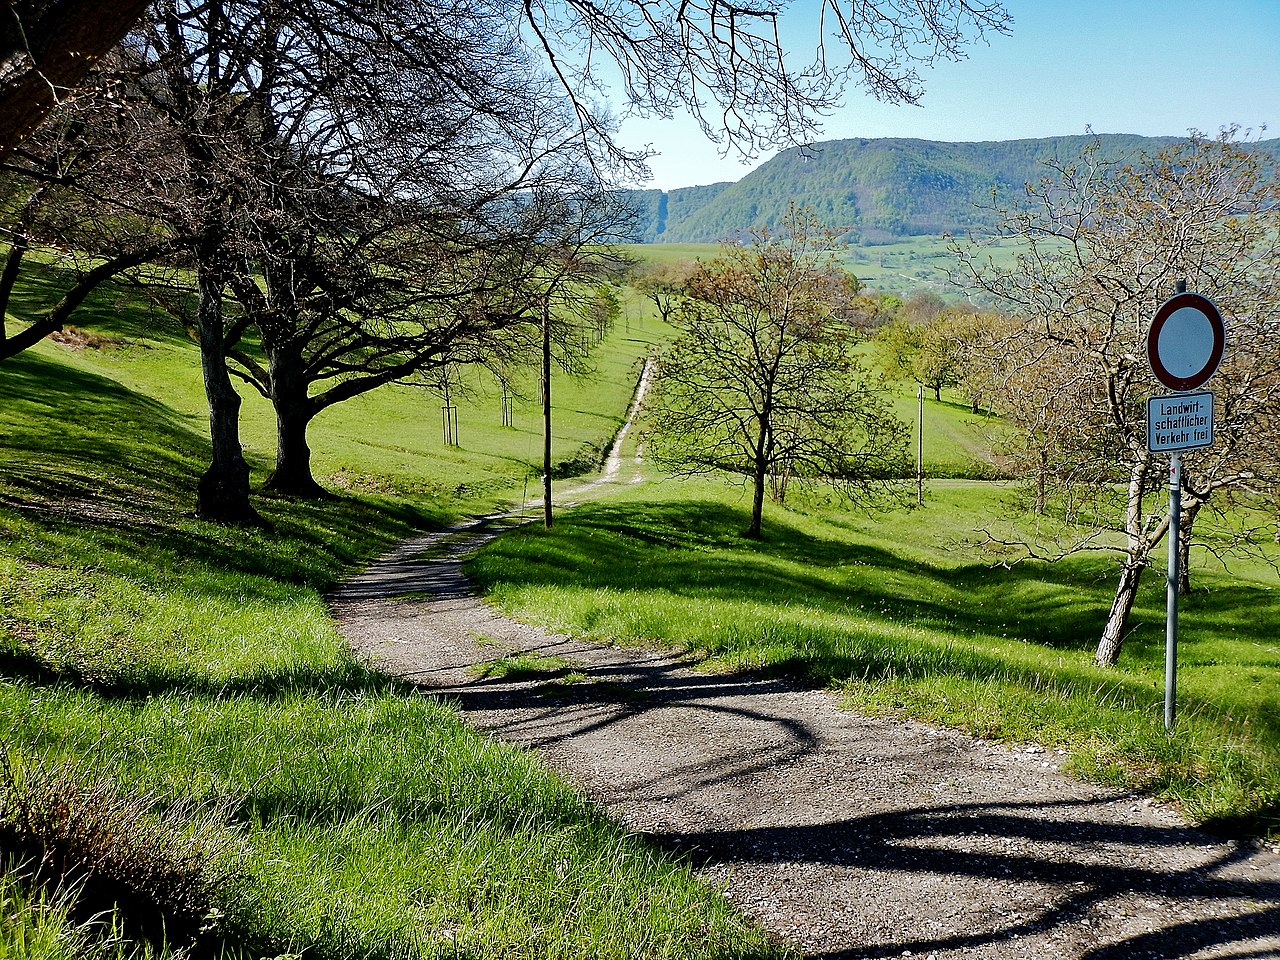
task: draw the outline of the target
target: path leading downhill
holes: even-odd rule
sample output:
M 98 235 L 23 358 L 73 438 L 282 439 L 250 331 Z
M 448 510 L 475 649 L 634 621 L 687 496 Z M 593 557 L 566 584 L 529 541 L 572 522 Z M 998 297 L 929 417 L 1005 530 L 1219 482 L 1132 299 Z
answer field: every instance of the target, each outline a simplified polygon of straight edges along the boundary
M 747 677 L 703 674 L 661 653 L 583 643 L 505 618 L 476 598 L 462 570 L 463 557 L 519 519 L 497 518 L 411 541 L 340 588 L 331 599 L 342 630 L 355 651 L 375 664 L 453 702 L 475 726 L 540 752 L 548 764 L 606 806 L 625 826 L 685 855 L 744 912 L 807 956 L 818 958 L 1017 958 L 1089 960 L 1144 958 L 1280 958 L 1280 855 L 1257 844 L 1225 842 L 1188 827 L 1165 807 L 1070 779 L 1059 771 L 1060 756 L 1033 746 L 1006 748 L 916 723 L 864 717 L 839 709 L 833 694 Z M 516 652 L 561 656 L 587 678 L 570 684 L 478 679 L 469 667 Z

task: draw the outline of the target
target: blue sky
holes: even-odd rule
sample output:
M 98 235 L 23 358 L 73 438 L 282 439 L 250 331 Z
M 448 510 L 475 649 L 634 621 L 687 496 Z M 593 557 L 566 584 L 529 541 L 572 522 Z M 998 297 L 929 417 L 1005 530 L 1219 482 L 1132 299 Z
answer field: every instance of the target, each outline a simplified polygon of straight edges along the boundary
M 1212 133 L 1233 122 L 1247 128 L 1269 127 L 1264 137 L 1280 137 L 1280 0 L 1006 0 L 1014 21 L 1011 36 L 994 36 L 969 48 L 968 59 L 922 71 L 925 93 L 921 106 L 889 106 L 870 99 L 858 88 L 849 88 L 843 105 L 826 120 L 821 139 L 904 137 L 954 141 L 995 140 L 1075 134 L 1087 132 L 1180 135 L 1193 128 Z M 748 162 L 720 157 L 717 146 L 704 138 L 689 118 L 665 121 L 628 120 L 622 127 L 621 140 L 633 148 L 649 143 L 662 153 L 651 161 L 654 178 L 648 185 L 665 189 L 739 178 L 767 157 Z M 818 7 L 818 0 L 794 0 L 790 17 Z

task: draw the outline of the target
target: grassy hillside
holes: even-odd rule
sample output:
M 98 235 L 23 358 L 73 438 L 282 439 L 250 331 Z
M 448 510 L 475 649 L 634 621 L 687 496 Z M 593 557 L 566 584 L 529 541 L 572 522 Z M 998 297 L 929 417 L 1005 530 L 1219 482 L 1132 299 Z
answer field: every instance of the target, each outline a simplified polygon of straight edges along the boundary
M 443 446 L 437 401 L 407 387 L 322 416 L 312 436 L 322 480 L 343 493 L 336 501 L 307 504 L 257 497 L 272 532 L 228 529 L 193 519 L 194 485 L 208 452 L 194 349 L 115 294 L 106 294 L 86 316 L 84 329 L 0 365 L 0 792 L 0 942 L 24 957 L 155 957 L 159 941 L 203 955 L 399 958 L 766 957 L 779 953 L 684 868 L 624 832 L 528 756 L 475 733 L 444 706 L 356 664 L 337 635 L 322 591 L 405 535 L 520 494 L 529 470 L 530 410 L 518 410 L 515 430 L 500 427 L 492 389 L 462 402 L 462 451 Z M 639 321 L 616 331 L 599 354 L 600 381 L 557 383 L 560 460 L 602 447 L 620 422 L 649 333 Z M 256 480 L 270 466 L 270 422 L 262 403 L 246 397 L 245 435 Z M 88 880 L 62 874 L 78 862 L 94 867 Z
M 444 444 L 438 399 L 419 386 L 388 389 L 322 414 L 311 433 L 318 478 L 341 496 L 313 505 L 256 496 L 272 532 L 225 529 L 193 518 L 194 487 L 209 450 L 194 346 L 117 290 L 97 297 L 69 334 L 0 366 L 0 942 L 61 944 L 43 956 L 145 957 L 161 938 L 205 955 L 400 958 L 767 958 L 783 953 L 672 859 L 625 833 L 527 755 L 475 734 L 446 707 L 352 661 L 322 599 L 327 587 L 412 532 L 520 499 L 540 471 L 537 411 L 527 379 L 512 428 L 501 426 L 496 384 L 476 378 L 460 404 L 461 447 Z M 1013 515 L 1003 488 L 970 480 L 932 482 L 925 509 L 861 514 L 812 496 L 767 509 L 764 544 L 741 542 L 746 505 L 736 487 L 651 479 L 561 517 L 554 532 L 505 537 L 474 565 L 501 605 L 580 634 L 683 646 L 721 669 L 758 668 L 837 686 L 858 709 L 908 713 L 994 737 L 1060 744 L 1080 772 L 1161 793 L 1222 828 L 1276 830 L 1280 800 L 1280 653 L 1268 628 L 1280 615 L 1268 567 L 1197 567 L 1198 592 L 1184 608 L 1184 722 L 1175 740 L 1159 730 L 1160 581 L 1149 576 L 1120 671 L 1092 669 L 1088 653 L 1111 586 L 1105 561 L 992 570 L 996 556 L 972 546 L 976 531 Z M 635 297 L 597 355 L 597 377 L 556 379 L 557 462 L 589 465 L 621 423 L 643 355 L 667 333 Z M 987 423 L 950 398 L 925 404 L 925 467 L 932 476 L 980 476 Z M 248 395 L 242 430 L 256 483 L 271 467 L 273 425 L 265 401 Z M 57 886 L 61 865 L 80 858 L 98 865 L 98 881 Z M 898 414 L 914 423 L 916 399 L 904 385 Z M 30 866 L 51 851 L 40 879 L 30 883 Z
M 541 475 L 541 418 L 536 371 L 528 371 L 514 380 L 513 427 L 502 427 L 499 383 L 485 373 L 469 377 L 458 405 L 459 446 L 445 444 L 440 396 L 425 386 L 392 385 L 327 409 L 313 423 L 309 436 L 316 476 L 324 486 L 410 495 L 442 516 L 486 507 L 501 497 L 520 495 L 525 479 Z M 28 374 L 21 363 L 0 372 L 9 384 L 24 383 L 38 396 L 44 381 L 84 390 L 78 377 L 93 376 L 111 384 L 108 394 L 148 397 L 163 403 L 172 426 L 198 437 L 207 432 L 207 411 L 195 345 L 181 332 L 125 294 L 110 289 L 92 297 L 61 344 L 48 341 L 30 355 L 34 363 L 61 363 L 71 374 Z M 610 337 L 591 355 L 591 374 L 577 378 L 556 371 L 553 380 L 554 433 L 553 458 L 559 464 L 591 465 L 620 426 L 645 355 L 663 331 L 633 304 Z M 269 402 L 243 385 L 241 435 L 255 482 L 266 478 L 274 458 L 275 424 Z M 6 439 L 26 456 L 43 456 L 21 429 Z M 172 482 L 194 502 L 194 482 L 202 466 L 194 465 L 187 476 L 173 476 Z M 23 472 L 23 458 L 6 457 L 0 472 Z M 90 418 L 95 427 L 112 424 L 110 410 Z M 117 463 L 130 462 L 145 470 L 145 459 L 115 457 Z M 55 284 L 58 276 L 50 270 L 39 282 Z
M 1076 157 L 1092 136 L 1063 137 L 974 143 L 950 143 L 910 139 L 858 139 L 831 141 L 784 151 L 735 183 L 694 189 L 682 198 L 678 216 L 657 216 L 673 206 L 653 190 L 636 199 L 641 223 L 637 238 L 646 242 L 713 242 L 752 226 L 776 223 L 792 201 L 811 205 L 824 221 L 847 234 L 856 243 L 883 243 L 914 236 L 989 230 L 996 224 L 991 212 L 992 203 L 1006 202 L 1044 174 L 1045 159 Z M 1122 158 L 1159 150 L 1178 139 L 1109 134 L 1099 136 L 1103 156 Z M 1280 157 L 1280 139 L 1257 143 L 1255 148 Z

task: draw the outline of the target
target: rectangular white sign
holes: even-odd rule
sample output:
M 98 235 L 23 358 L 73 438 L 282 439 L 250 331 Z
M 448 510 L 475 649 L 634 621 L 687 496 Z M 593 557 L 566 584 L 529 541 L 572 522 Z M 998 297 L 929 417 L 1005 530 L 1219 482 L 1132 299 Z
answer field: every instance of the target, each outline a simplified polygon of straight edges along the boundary
M 1214 440 L 1213 393 L 1209 391 L 1154 396 L 1148 400 L 1148 449 L 1153 452 L 1174 452 L 1211 446 Z

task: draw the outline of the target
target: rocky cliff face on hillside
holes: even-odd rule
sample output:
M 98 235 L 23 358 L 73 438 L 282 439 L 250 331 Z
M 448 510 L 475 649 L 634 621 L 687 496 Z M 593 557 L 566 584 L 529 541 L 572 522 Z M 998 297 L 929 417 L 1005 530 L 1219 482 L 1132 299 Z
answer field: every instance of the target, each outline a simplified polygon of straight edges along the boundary
M 811 205 L 824 221 L 858 243 L 887 242 L 909 236 L 989 230 L 995 223 L 994 207 L 1020 193 L 1024 185 L 1045 175 L 1045 160 L 1075 158 L 1094 137 L 1081 136 L 972 143 L 951 143 L 910 139 L 859 139 L 832 141 L 784 151 L 738 181 L 666 191 L 652 190 L 629 192 L 637 214 L 636 240 L 643 242 L 713 242 L 753 226 L 775 223 L 792 200 Z M 1099 135 L 1102 155 L 1123 159 L 1157 151 L 1179 138 L 1151 138 L 1128 135 Z M 1280 139 L 1256 143 L 1253 147 L 1280 158 Z

